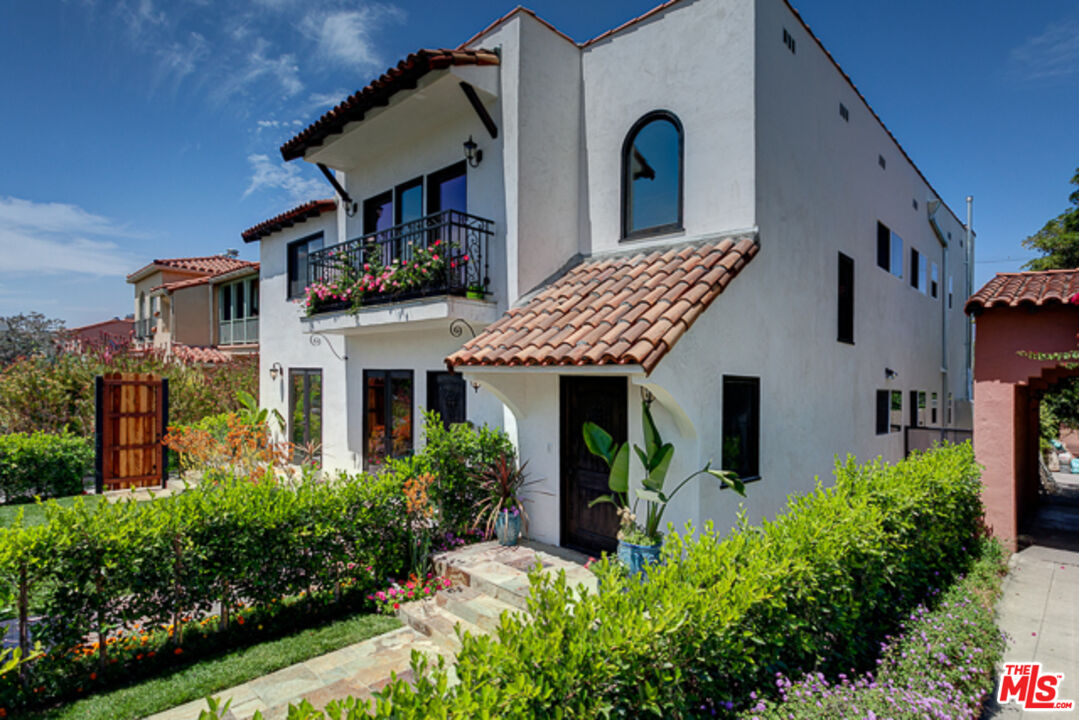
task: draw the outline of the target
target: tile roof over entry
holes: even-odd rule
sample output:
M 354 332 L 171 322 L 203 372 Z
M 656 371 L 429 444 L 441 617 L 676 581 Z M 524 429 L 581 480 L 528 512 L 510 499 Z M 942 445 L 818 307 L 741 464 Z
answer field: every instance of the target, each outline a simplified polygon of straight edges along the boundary
M 989 308 L 1004 306 L 1016 307 L 1029 306 L 1035 307 L 1068 303 L 1079 291 L 1079 269 L 1028 272 L 999 273 L 968 300 L 964 309 L 969 315 Z
M 497 65 L 501 62 L 495 51 L 483 49 L 422 49 L 409 55 L 365 87 L 347 98 L 303 131 L 282 145 L 280 149 L 283 159 L 287 161 L 302 157 L 308 148 L 320 145 L 331 135 L 341 133 L 347 123 L 362 120 L 367 112 L 374 108 L 387 105 L 391 96 L 401 90 L 415 88 L 418 80 L 432 70 L 440 70 L 454 66 L 473 65 L 484 66 Z
M 512 309 L 446 360 L 447 367 L 488 366 L 550 366 L 639 365 L 649 374 L 660 360 L 760 249 L 755 237 L 742 236 L 704 244 L 687 245 L 644 253 L 586 260 L 537 293 L 529 302 Z

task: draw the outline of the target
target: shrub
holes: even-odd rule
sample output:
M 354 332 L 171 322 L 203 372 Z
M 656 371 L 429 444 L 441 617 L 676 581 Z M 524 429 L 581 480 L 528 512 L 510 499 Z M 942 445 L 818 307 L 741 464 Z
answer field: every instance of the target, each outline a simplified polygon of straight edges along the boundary
M 786 513 L 755 528 L 742 523 L 724 539 L 709 526 L 702 532 L 668 533 L 661 566 L 651 569 L 646 584 L 630 580 L 606 558 L 596 565 L 601 592 L 585 595 L 559 579 L 533 575 L 529 620 L 504 614 L 496 638 L 465 636 L 455 669 L 459 682 L 451 687 L 446 669 L 414 656 L 414 685 L 399 679 L 379 693 L 375 716 L 398 719 L 436 717 L 588 718 L 730 716 L 752 704 L 752 695 L 774 685 L 775 672 L 822 672 L 829 676 L 852 667 L 868 669 L 879 650 L 879 643 L 935 583 L 945 582 L 968 566 L 964 547 L 972 547 L 981 530 L 978 470 L 969 445 L 943 447 L 889 467 L 878 462 L 858 467 L 851 459 L 836 468 L 836 486 L 791 498 Z M 368 709 L 355 700 L 343 717 L 356 718 Z
M 508 437 L 504 432 L 484 426 L 477 429 L 466 423 L 451 424 L 447 429 L 436 412 L 430 410 L 424 414 L 426 445 L 421 455 L 426 467 L 437 479 L 431 490 L 432 497 L 441 509 L 441 531 L 465 535 L 476 519 L 479 505 L 487 495 L 474 477 L 480 469 L 495 464 L 503 455 L 511 459 L 516 458 L 516 451 Z
M 67 435 L 53 435 L 41 432 L 31 434 L 19 433 L 0 435 L 0 499 L 9 502 L 32 499 L 35 495 L 47 498 L 81 494 L 83 490 L 83 480 L 93 469 L 94 450 L 91 441 Z
M 961 720 L 980 716 L 983 699 L 993 690 L 995 668 L 1003 653 L 1006 640 L 994 621 L 994 605 L 999 596 L 1001 579 L 1007 568 L 1002 547 L 996 540 L 981 543 L 972 572 L 928 603 L 920 604 L 901 625 L 901 634 L 882 643 L 877 671 L 850 678 L 841 673 L 834 683 L 822 674 L 808 675 L 795 683 L 781 675 L 775 679 L 780 698 L 775 702 L 761 701 L 745 715 L 754 720 L 796 720 L 849 715 L 916 720 L 926 717 Z

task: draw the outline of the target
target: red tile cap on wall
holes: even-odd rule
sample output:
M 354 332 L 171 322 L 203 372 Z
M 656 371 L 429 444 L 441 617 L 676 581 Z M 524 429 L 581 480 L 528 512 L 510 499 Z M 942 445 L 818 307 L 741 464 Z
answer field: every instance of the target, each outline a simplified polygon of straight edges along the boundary
M 399 90 L 414 88 L 418 79 L 433 70 L 445 69 L 452 66 L 475 65 L 482 66 L 497 65 L 501 62 L 496 51 L 482 49 L 422 49 L 409 55 L 365 87 L 347 98 L 297 135 L 282 145 L 280 149 L 283 159 L 287 161 L 302 157 L 308 148 L 322 144 L 328 136 L 341 132 L 347 123 L 362 120 L 365 113 L 373 108 L 388 104 L 389 98 Z
M 1007 273 L 999 273 L 977 292 L 969 298 L 964 307 L 966 314 L 975 314 L 994 307 L 1020 307 L 1024 306 L 1039 307 L 1056 304 L 1068 304 L 1079 291 L 1079 269 Z
M 741 236 L 704 244 L 687 245 L 629 255 L 587 259 L 538 292 L 523 305 L 515 307 L 445 360 L 449 368 L 476 366 L 546 366 L 639 365 L 649 374 L 699 316 L 757 253 L 760 247 L 755 237 Z

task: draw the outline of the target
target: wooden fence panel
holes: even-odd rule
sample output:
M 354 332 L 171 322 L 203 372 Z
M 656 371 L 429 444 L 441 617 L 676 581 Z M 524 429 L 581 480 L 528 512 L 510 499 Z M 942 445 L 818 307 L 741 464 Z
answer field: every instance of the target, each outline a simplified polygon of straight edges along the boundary
M 131 487 L 165 486 L 167 482 L 167 451 L 162 444 L 168 421 L 168 381 L 149 373 L 110 373 L 97 378 L 97 484 L 98 492 Z

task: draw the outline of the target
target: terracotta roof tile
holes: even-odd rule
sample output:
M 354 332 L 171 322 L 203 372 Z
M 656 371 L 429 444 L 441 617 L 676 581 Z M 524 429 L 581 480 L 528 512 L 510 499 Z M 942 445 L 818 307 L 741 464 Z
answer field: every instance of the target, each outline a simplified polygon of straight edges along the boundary
M 190 287 L 206 284 L 223 275 L 227 275 L 243 269 L 249 269 L 257 272 L 259 268 L 259 263 L 250 261 L 235 261 L 238 263 L 228 269 L 218 272 L 210 274 L 206 274 L 196 277 L 169 282 L 154 287 L 152 290 L 157 290 L 162 289 L 168 292 Z
M 302 157 L 309 148 L 320 145 L 331 135 L 340 133 L 349 122 L 362 120 L 366 112 L 373 108 L 388 105 L 390 97 L 400 90 L 416 87 L 416 82 L 430 71 L 445 69 L 452 66 L 473 65 L 484 66 L 497 65 L 501 62 L 495 51 L 483 49 L 422 49 L 409 55 L 365 87 L 347 98 L 297 135 L 282 145 L 280 149 L 283 158 L 287 161 Z
M 305 221 L 308 219 L 336 209 L 336 201 L 332 199 L 322 199 L 310 201 L 298 206 L 245 230 L 240 234 L 244 242 L 253 242 L 280 230 Z
M 177 343 L 171 344 L 171 353 L 178 359 L 185 362 L 204 364 L 213 364 L 228 363 L 232 359 L 230 355 L 215 348 L 207 347 L 190 346 Z
M 623 256 L 586 260 L 546 287 L 525 304 L 512 309 L 446 360 L 448 367 L 489 366 L 607 365 L 612 364 L 640 365 L 648 374 L 731 280 L 760 250 L 755 237 L 744 237 L 735 242 L 728 240 Z
M 216 275 L 251 266 L 258 266 L 255 262 L 243 260 L 227 255 L 162 259 L 157 259 L 127 276 L 128 282 L 134 282 L 136 277 L 148 274 L 147 271 L 162 269 L 169 269 L 208 275 Z
M 973 314 L 993 307 L 1008 306 L 1012 307 L 1029 306 L 1043 306 L 1073 302 L 1079 292 L 1079 268 L 1073 269 L 1010 273 L 999 273 L 977 292 L 969 298 L 964 307 L 966 313 Z

